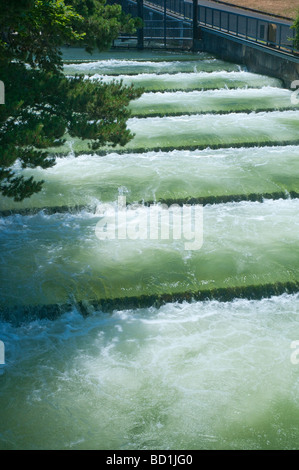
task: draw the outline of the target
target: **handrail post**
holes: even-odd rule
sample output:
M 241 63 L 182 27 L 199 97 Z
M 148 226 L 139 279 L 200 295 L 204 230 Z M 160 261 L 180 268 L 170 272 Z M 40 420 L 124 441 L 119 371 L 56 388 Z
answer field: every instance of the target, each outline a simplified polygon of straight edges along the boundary
M 279 44 L 278 46 L 280 51 L 281 47 L 282 32 L 282 27 L 283 26 L 279 25 Z
M 166 16 L 167 10 L 167 0 L 164 0 L 164 13 L 163 17 L 164 25 L 164 46 L 166 49 L 167 43 L 167 14 Z
M 143 26 L 140 28 L 138 28 L 137 33 L 137 48 L 139 49 L 143 49 L 144 47 L 144 28 Z M 144 17 L 143 10 L 144 10 L 143 5 L 143 0 L 137 0 L 137 15 L 143 22 Z
M 193 51 L 195 51 L 196 47 L 196 42 L 198 39 L 198 0 L 193 0 Z

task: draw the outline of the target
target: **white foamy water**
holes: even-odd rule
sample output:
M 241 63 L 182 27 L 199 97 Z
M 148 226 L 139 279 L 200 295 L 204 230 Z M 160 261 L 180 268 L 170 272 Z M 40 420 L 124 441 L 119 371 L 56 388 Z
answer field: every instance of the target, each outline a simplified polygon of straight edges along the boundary
M 142 152 L 152 150 L 193 149 L 231 147 L 297 144 L 299 132 L 298 110 L 287 110 L 285 111 L 253 112 L 210 113 L 204 114 L 186 115 L 139 118 L 135 117 L 128 119 L 127 126 L 135 137 L 123 147 L 116 145 L 115 150 L 119 152 Z M 64 146 L 49 149 L 57 155 L 69 153 L 70 145 L 76 154 L 82 154 L 90 151 L 88 142 L 77 139 L 71 139 L 68 135 Z M 102 152 L 110 152 L 112 148 L 108 146 L 99 150 Z M 272 106 L 272 100 L 270 96 L 267 106 Z
M 1 208 L 91 204 L 92 209 L 48 215 L 42 211 L 34 215 L 14 215 L 0 218 L 0 339 L 6 363 L 0 365 L 0 449 L 277 449 L 298 449 L 299 429 L 299 294 L 277 296 L 258 300 L 235 299 L 231 302 L 206 301 L 176 303 L 169 300 L 189 298 L 200 291 L 204 298 L 220 291 L 226 299 L 243 294 L 255 299 L 276 292 L 292 292 L 299 281 L 298 221 L 299 199 L 273 200 L 270 193 L 297 191 L 298 150 L 297 143 L 299 134 L 298 111 L 251 113 L 213 114 L 209 115 L 132 119 L 127 123 L 136 135 L 124 154 L 110 153 L 104 157 L 83 154 L 76 160 L 73 151 L 86 152 L 87 144 L 71 140 L 67 142 L 68 159 L 57 158 L 57 166 L 44 171 L 39 168 L 26 173 L 46 180 L 43 192 L 22 204 L 10 205 L 3 199 Z M 119 58 L 65 66 L 65 74 L 79 73 L 110 81 L 113 75 L 152 91 L 233 88 L 238 89 L 190 94 L 145 94 L 142 109 L 152 104 L 163 109 L 165 97 L 175 105 L 190 107 L 206 97 L 206 109 L 218 102 L 221 110 L 234 110 L 230 106 L 250 105 L 284 106 L 291 94 L 277 80 L 241 71 L 239 66 L 212 59 L 180 61 L 159 56 L 160 62 L 140 61 L 141 55 L 127 51 L 128 61 Z M 204 206 L 203 212 L 203 243 L 199 250 L 186 249 L 184 237 L 155 238 L 137 237 L 147 222 L 157 229 L 158 221 L 149 216 L 162 210 L 160 203 L 153 208 L 134 205 L 126 211 L 128 221 L 118 220 L 117 230 L 130 227 L 125 239 L 100 239 L 97 229 L 103 220 L 109 225 L 116 208 L 118 195 L 127 196 L 129 202 L 149 199 L 236 194 L 242 195 L 268 191 L 268 199 L 261 203 L 244 201 Z M 168 303 L 160 307 L 128 309 L 128 305 L 146 305 L 145 300 L 158 301 L 166 293 Z M 170 230 L 178 229 L 182 209 L 176 206 L 166 225 Z M 93 300 L 112 299 L 115 308 L 112 313 L 102 312 Z M 65 52 L 69 59 L 82 59 L 82 51 Z M 132 153 L 140 149 L 156 149 L 160 152 Z M 244 88 L 278 87 L 251 91 Z M 193 151 L 182 148 L 206 148 Z M 177 148 L 171 152 L 162 151 L 168 148 Z
M 299 111 L 286 111 L 282 112 L 274 111 L 275 112 L 245 113 L 233 113 L 222 115 L 212 114 L 189 116 L 185 115 L 172 117 L 132 118 L 128 120 L 128 127 L 135 135 L 134 139 L 125 146 L 126 149 L 140 148 L 144 149 L 165 148 L 181 148 L 185 146 L 204 147 L 219 145 L 225 146 L 229 145 L 233 146 L 247 143 L 251 145 L 278 142 L 298 142 L 299 122 Z
M 257 285 L 284 283 L 297 283 L 299 279 L 298 252 L 298 223 L 299 199 L 287 200 L 268 200 L 263 203 L 245 202 L 204 206 L 202 224 L 198 213 L 184 212 L 178 207 L 163 209 L 158 206 L 153 208 L 140 206 L 127 208 L 123 218 L 116 210 L 116 204 L 99 206 L 97 214 L 87 213 L 46 215 L 42 213 L 31 216 L 12 216 L 1 219 L 1 309 L 26 305 L 33 308 L 45 305 L 65 304 L 73 301 L 111 299 L 148 295 L 191 293 L 206 290 L 210 292 L 218 288 L 247 288 L 254 293 Z M 105 222 L 110 236 L 105 237 Z
M 1 323 L 1 337 L 6 343 L 6 366 L 2 367 L 0 401 L 1 408 L 0 449 L 228 449 L 294 449 L 298 447 L 299 393 L 299 365 L 291 362 L 298 356 L 290 344 L 299 339 L 298 317 L 299 311 L 298 295 L 284 296 L 259 301 L 237 300 L 230 303 L 208 302 L 168 304 L 160 308 L 115 311 L 111 316 L 97 312 L 84 319 L 75 310 L 54 321 L 41 320 L 16 327 Z
M 130 108 L 133 114 L 144 116 L 152 114 L 184 114 L 185 112 L 192 113 L 223 112 L 246 111 L 251 112 L 255 110 L 265 110 L 286 109 L 297 108 L 292 102 L 292 91 L 273 87 L 264 87 L 260 89 L 241 89 L 231 90 L 227 89 L 208 91 L 176 92 L 155 92 L 145 93 L 139 98 L 130 103 Z
M 148 74 L 142 73 L 132 76 L 124 75 L 112 76 L 95 74 L 90 76 L 85 76 L 86 79 L 95 80 L 101 80 L 105 83 L 115 80 L 122 80 L 124 85 L 131 85 L 143 87 L 147 90 L 158 91 L 169 90 L 207 89 L 224 88 L 252 87 L 259 88 L 265 86 L 270 86 L 281 87 L 280 80 L 273 78 L 251 73 L 243 70 L 234 71 L 230 71 L 220 70 L 222 71 L 207 72 L 187 73 L 179 72 L 175 74 Z
M 155 61 L 123 60 L 119 59 L 101 60 L 93 62 L 73 64 L 64 64 L 64 72 L 69 75 L 73 75 L 77 73 L 91 74 L 92 75 L 97 73 L 106 75 L 113 74 L 113 75 L 126 74 L 153 73 L 158 74 L 163 73 L 194 72 L 205 71 L 209 72 L 219 70 L 235 71 L 240 70 L 240 66 L 212 58 L 203 60 L 167 61 L 168 60 Z
M 103 156 L 85 154 L 75 157 L 71 154 L 67 157 L 57 159 L 55 166 L 46 170 L 38 168 L 24 172 L 27 176 L 32 175 L 45 181 L 43 191 L 20 203 L 16 203 L 7 197 L 0 200 L 0 210 L 9 209 L 84 205 L 96 206 L 100 202 L 115 201 L 119 195 L 125 195 L 128 202 L 149 201 L 158 201 L 162 198 L 176 199 L 181 198 L 218 196 L 249 193 L 265 194 L 280 191 L 299 191 L 297 174 L 298 150 L 296 146 L 272 147 L 233 148 L 213 150 L 208 149 L 200 151 L 176 150 L 169 152 L 151 152 L 121 155 L 114 153 Z

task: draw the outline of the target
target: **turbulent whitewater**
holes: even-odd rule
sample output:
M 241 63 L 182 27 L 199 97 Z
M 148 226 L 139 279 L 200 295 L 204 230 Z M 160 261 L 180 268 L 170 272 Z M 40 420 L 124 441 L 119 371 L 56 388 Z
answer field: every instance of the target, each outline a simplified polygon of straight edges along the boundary
M 299 135 L 299 109 L 292 101 L 292 93 L 274 78 L 253 74 L 236 64 L 226 63 L 207 54 L 119 51 L 97 55 L 90 60 L 86 54 L 70 48 L 64 51 L 65 75 L 83 74 L 86 80 L 119 81 L 145 88 L 142 97 L 130 104 L 132 115 L 127 124 L 135 135 L 125 148 L 106 148 L 95 154 L 86 143 L 66 136 L 66 144 L 56 150 L 56 165 L 46 170 L 40 168 L 23 170 L 16 165 L 16 173 L 45 180 L 42 192 L 21 202 L 0 198 L 0 338 L 5 364 L 0 363 L 0 449 L 298 449 L 299 433 L 299 242 L 299 185 L 298 181 Z M 202 207 L 202 243 L 195 249 L 186 248 L 186 231 L 182 231 L 183 211 Z M 151 237 L 141 227 L 158 231 L 163 216 L 170 236 Z M 99 237 L 110 230 L 112 221 L 117 234 L 126 232 L 126 238 Z M 121 208 L 127 219 L 114 217 L 124 197 L 126 204 Z

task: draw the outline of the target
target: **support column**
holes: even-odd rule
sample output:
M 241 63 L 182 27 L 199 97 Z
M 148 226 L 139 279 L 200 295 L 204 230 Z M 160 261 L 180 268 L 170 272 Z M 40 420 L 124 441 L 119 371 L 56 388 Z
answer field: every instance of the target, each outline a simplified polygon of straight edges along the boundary
M 167 45 L 167 14 L 166 16 L 167 10 L 167 0 L 164 0 L 163 24 L 164 26 L 164 45 L 165 49 Z
M 137 33 L 137 48 L 139 49 L 143 49 L 144 47 L 144 28 L 142 27 L 143 28 L 138 28 Z M 144 20 L 143 5 L 143 0 L 137 0 L 137 15 L 142 21 Z
M 193 52 L 196 48 L 196 42 L 198 39 L 198 0 L 193 0 Z

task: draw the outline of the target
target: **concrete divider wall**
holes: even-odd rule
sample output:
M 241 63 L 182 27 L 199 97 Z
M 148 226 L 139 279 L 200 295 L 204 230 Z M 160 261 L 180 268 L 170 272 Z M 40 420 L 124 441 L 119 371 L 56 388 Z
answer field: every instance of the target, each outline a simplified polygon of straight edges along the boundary
M 199 33 L 200 39 L 194 43 L 196 49 L 212 53 L 222 60 L 230 61 L 244 65 L 252 72 L 267 75 L 281 79 L 285 87 L 291 88 L 292 81 L 299 80 L 299 57 L 293 57 L 271 49 L 234 38 L 220 32 L 215 32 L 201 27 Z

